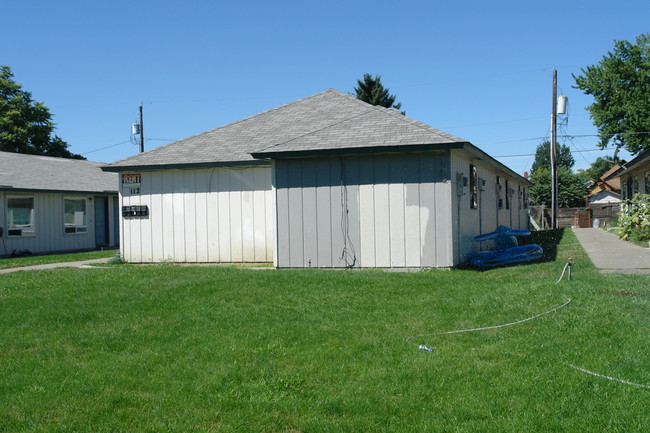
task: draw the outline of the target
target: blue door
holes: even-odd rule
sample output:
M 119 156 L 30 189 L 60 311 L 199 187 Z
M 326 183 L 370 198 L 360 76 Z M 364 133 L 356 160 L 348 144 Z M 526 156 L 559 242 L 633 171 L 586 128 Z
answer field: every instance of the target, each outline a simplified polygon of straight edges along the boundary
M 108 246 L 109 242 L 108 209 L 107 203 L 108 201 L 107 197 L 99 197 L 97 196 L 94 198 L 95 202 L 95 236 L 96 246 L 99 247 Z
M 114 239 L 114 246 L 118 247 L 120 243 L 119 240 L 120 239 L 119 232 L 119 219 L 121 214 L 119 209 L 119 205 L 118 198 L 114 196 L 113 201 L 113 223 L 114 231 L 113 229 Z

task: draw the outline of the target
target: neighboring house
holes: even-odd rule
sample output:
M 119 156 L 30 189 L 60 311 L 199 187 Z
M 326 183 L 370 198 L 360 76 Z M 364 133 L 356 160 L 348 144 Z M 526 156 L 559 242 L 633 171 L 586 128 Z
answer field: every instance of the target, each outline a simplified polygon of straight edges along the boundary
M 621 194 L 623 200 L 628 200 L 638 193 L 646 194 L 650 194 L 650 150 L 649 148 L 605 178 L 605 181 L 610 181 L 616 178 L 620 178 Z
M 99 168 L 102 164 L 88 161 L 4 152 L 0 152 L 0 225 L 2 233 L 1 255 L 26 252 L 36 253 L 78 250 L 100 247 L 118 247 L 117 193 L 118 177 L 113 173 L 105 173 Z
M 331 89 L 239 121 L 105 166 L 103 170 L 121 173 L 120 199 L 123 211 L 121 253 L 130 262 L 174 261 L 179 262 L 272 262 L 278 267 L 449 267 L 463 262 L 481 246 L 471 239 L 478 234 L 493 231 L 500 223 L 517 228 L 527 227 L 528 181 L 468 142 L 385 108 L 371 105 Z
M 620 197 L 621 187 L 620 178 L 616 177 L 610 180 L 605 180 L 623 166 L 620 164 L 615 164 L 612 168 L 602 175 L 595 183 L 590 193 L 586 196 L 587 206 L 593 205 L 618 203 L 621 201 Z

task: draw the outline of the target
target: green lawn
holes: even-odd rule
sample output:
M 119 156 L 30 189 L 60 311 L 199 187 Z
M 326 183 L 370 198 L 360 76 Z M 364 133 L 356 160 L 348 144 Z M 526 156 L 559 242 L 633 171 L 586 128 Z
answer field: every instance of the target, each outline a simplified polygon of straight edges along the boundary
M 412 273 L 386 273 L 379 271 L 346 271 L 243 269 L 221 267 L 149 266 L 118 265 L 100 269 L 65 269 L 0 275 L 0 431 L 13 432 L 580 432 L 650 432 L 650 390 L 582 373 L 564 363 L 638 384 L 650 385 L 650 276 L 600 275 L 592 266 L 571 232 L 566 230 L 552 261 L 480 272 L 466 269 Z M 479 332 L 427 336 L 405 341 L 409 336 L 511 323 L 556 308 L 570 298 L 572 302 L 557 311 L 517 325 Z M 555 284 L 568 257 L 574 258 L 573 279 Z M 417 349 L 417 344 L 431 345 L 431 353 Z
M 36 255 L 20 257 L 12 257 L 0 258 L 0 269 L 15 268 L 51 263 L 59 263 L 113 257 L 120 253 L 115 249 L 113 250 L 93 251 L 78 253 L 61 254 L 41 255 Z

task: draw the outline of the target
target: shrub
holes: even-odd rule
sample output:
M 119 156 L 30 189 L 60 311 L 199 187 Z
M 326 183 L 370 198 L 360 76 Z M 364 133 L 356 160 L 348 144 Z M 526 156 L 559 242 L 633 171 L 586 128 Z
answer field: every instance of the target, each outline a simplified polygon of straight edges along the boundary
M 633 198 L 621 206 L 621 212 L 619 216 L 619 236 L 623 239 L 635 241 L 650 241 L 650 194 L 636 194 Z

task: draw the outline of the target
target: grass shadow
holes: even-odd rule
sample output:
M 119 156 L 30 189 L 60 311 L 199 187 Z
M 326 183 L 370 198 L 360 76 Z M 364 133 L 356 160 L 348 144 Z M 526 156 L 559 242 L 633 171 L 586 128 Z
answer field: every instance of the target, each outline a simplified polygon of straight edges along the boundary
M 486 267 L 473 266 L 468 262 L 460 264 L 457 269 L 471 269 L 479 271 L 486 271 L 497 268 L 504 268 L 555 261 L 557 257 L 558 247 L 564 235 L 564 228 L 556 229 L 531 232 L 530 236 L 522 236 L 517 238 L 519 245 L 523 245 L 536 244 L 541 246 L 543 250 L 543 254 L 541 258 L 533 261 L 510 263 L 501 265 Z
M 564 235 L 564 228 L 560 228 L 558 229 L 545 230 L 532 232 L 529 236 L 523 236 L 518 238 L 520 245 L 536 244 L 541 246 L 543 250 L 543 257 L 535 263 L 555 261 L 557 257 L 558 247 Z

